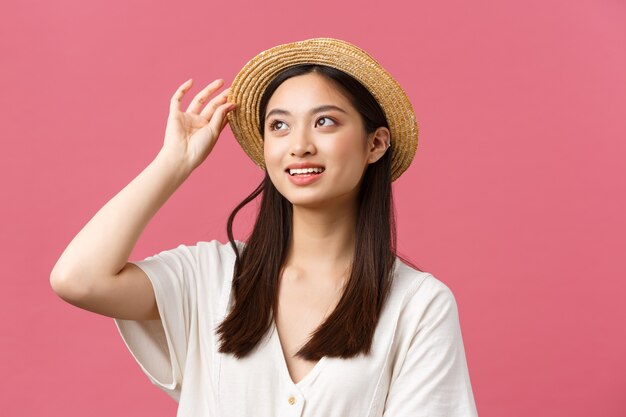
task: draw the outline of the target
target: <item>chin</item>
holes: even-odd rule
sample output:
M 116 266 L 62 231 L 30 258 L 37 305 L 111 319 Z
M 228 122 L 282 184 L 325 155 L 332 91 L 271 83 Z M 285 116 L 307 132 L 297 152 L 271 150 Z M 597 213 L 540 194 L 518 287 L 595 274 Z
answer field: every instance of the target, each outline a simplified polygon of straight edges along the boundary
M 311 195 L 307 196 L 301 195 L 294 195 L 295 193 L 281 193 L 285 199 L 295 206 L 306 208 L 322 208 L 328 205 L 328 199 L 322 198 L 318 195 Z
M 273 181 L 274 186 L 281 195 L 294 206 L 311 209 L 323 209 L 338 204 L 342 204 L 351 199 L 349 196 L 355 194 L 357 185 L 340 189 L 334 188 L 330 194 L 326 184 L 319 187 L 314 185 L 308 186 L 298 186 L 293 184 L 286 178 L 285 182 Z
M 298 190 L 293 193 L 291 189 L 289 193 L 284 194 L 280 193 L 295 207 L 299 207 L 309 209 L 327 210 L 330 209 L 333 211 L 346 204 L 350 204 L 352 192 L 348 191 L 342 193 L 334 194 L 330 195 L 319 190 L 311 190 L 310 194 L 302 191 L 310 191 L 308 190 Z

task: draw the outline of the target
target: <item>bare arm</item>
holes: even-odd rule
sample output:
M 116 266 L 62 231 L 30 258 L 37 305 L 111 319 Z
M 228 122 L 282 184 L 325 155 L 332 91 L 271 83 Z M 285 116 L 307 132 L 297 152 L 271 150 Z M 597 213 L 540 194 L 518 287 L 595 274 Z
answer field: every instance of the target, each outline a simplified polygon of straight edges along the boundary
M 207 97 L 222 85 L 223 81 L 216 80 L 196 95 L 186 112 L 180 111 L 180 101 L 191 85 L 189 81 L 180 86 L 172 98 L 164 144 L 157 156 L 138 176 L 101 208 L 68 245 L 55 265 L 50 276 L 51 287 L 62 299 L 81 308 L 111 317 L 130 319 L 159 319 L 152 287 L 145 273 L 135 265 L 128 263 L 128 259 L 139 237 L 151 219 L 198 165 L 204 161 L 213 148 L 221 131 L 227 122 L 225 115 L 232 107 L 226 100 L 227 88 L 201 109 Z

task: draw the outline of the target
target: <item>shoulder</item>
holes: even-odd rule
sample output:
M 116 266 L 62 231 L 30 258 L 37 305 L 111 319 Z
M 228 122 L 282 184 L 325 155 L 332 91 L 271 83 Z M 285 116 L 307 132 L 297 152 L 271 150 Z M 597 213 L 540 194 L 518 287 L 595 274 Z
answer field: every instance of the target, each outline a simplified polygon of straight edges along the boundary
M 399 281 L 397 285 L 406 288 L 403 299 L 402 314 L 411 317 L 412 320 L 419 319 L 434 315 L 453 315 L 457 314 L 457 306 L 455 297 L 452 291 L 446 284 L 429 272 L 418 271 L 398 260 L 395 279 Z
M 236 255 L 230 241 L 222 242 L 215 239 L 208 241 L 199 241 L 193 246 L 187 246 L 187 248 L 193 248 L 197 256 L 208 258 L 212 259 L 214 261 L 218 260 L 231 261 L 235 259 Z M 235 239 L 235 243 L 239 251 L 241 251 L 246 243 Z M 180 245 L 180 247 L 185 245 Z
M 163 251 L 146 259 L 137 263 L 144 268 L 158 268 L 164 271 L 163 274 L 174 275 L 178 276 L 187 280 L 210 276 L 221 275 L 225 275 L 229 279 L 232 274 L 236 258 L 235 252 L 228 240 L 224 243 L 218 240 L 211 240 L 209 241 L 198 241 L 194 244 L 180 244 L 176 247 L 172 249 Z M 235 244 L 240 252 L 242 250 L 244 243 L 240 241 L 235 240 Z
M 235 259 L 235 253 L 229 240 L 224 243 L 215 239 L 208 241 L 198 241 L 193 244 L 180 244 L 175 248 L 161 252 L 154 256 L 192 260 L 199 261 L 208 260 L 214 263 L 216 262 L 225 261 L 229 262 Z M 236 240 L 234 241 L 240 252 L 246 243 Z
M 427 293 L 433 296 L 453 297 L 451 289 L 442 281 L 437 278 L 430 272 L 420 271 L 413 268 L 405 263 L 399 258 L 397 257 L 394 280 L 397 280 L 399 285 L 407 287 L 407 291 L 411 293 L 415 293 L 419 292 L 423 294 Z

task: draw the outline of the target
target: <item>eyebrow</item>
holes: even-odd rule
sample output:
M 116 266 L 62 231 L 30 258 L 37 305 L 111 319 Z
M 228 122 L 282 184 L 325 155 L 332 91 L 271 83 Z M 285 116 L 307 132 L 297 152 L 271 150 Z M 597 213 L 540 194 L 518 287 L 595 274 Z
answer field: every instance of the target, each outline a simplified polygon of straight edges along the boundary
M 314 108 L 309 111 L 309 114 L 315 114 L 321 112 L 332 110 L 336 110 L 346 114 L 348 113 L 345 110 L 337 106 L 333 105 L 323 105 L 318 107 Z M 266 119 L 270 117 L 271 115 L 276 114 L 286 115 L 290 115 L 291 113 L 285 110 L 276 108 L 271 110 L 266 116 Z

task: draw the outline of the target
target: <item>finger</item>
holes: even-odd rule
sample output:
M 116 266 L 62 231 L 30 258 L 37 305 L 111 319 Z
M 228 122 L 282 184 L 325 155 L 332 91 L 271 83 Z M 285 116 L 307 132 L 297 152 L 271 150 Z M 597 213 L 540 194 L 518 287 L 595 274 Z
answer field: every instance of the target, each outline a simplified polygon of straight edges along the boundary
M 228 94 L 230 93 L 230 87 L 224 90 L 210 101 L 200 114 L 201 117 L 206 120 L 210 120 L 213 115 L 215 111 L 218 107 L 226 102 Z
M 208 125 L 211 129 L 218 134 L 223 128 L 223 124 L 228 109 L 234 104 L 230 103 L 225 103 L 217 107 Z
M 207 100 L 210 95 L 214 93 L 217 89 L 223 85 L 224 80 L 218 78 L 209 84 L 202 90 L 196 95 L 187 108 L 187 112 L 198 114 L 202 106 Z
M 220 131 L 223 130 L 227 123 L 228 123 L 228 119 L 227 114 L 223 119 L 220 127 Z
M 236 103 L 228 102 L 232 105 L 229 107 L 228 107 L 222 122 L 221 129 L 222 129 L 222 131 L 226 124 L 230 123 L 229 122 L 228 114 L 232 111 L 237 109 L 236 108 L 238 107 Z
M 170 113 L 180 110 L 180 103 L 184 95 L 189 89 L 193 85 L 193 80 L 189 79 L 178 88 L 172 97 L 170 101 Z

